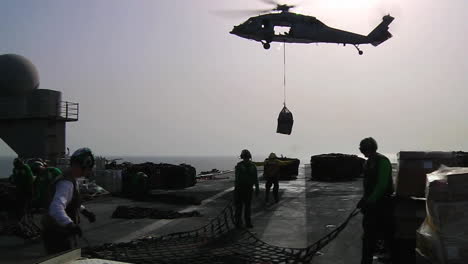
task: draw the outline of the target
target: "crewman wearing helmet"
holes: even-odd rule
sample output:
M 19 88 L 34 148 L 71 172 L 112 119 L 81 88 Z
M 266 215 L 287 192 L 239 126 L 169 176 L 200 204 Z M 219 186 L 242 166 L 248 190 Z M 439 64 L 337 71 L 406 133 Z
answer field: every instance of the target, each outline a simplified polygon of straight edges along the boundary
M 20 221 L 25 215 L 29 213 L 33 195 L 33 187 L 34 177 L 32 173 L 31 168 L 26 164 L 19 158 L 14 159 L 14 166 L 10 180 L 16 187 L 17 216 Z
M 364 166 L 364 194 L 357 207 L 360 208 L 363 215 L 363 222 L 362 224 L 364 233 L 363 236 L 362 257 L 361 264 L 371 264 L 373 261 L 373 256 L 376 250 L 377 240 L 383 235 L 384 243 L 390 254 L 393 247 L 393 208 L 392 199 L 393 189 L 392 168 L 389 159 L 383 155 L 377 152 L 378 146 L 374 138 L 369 137 L 361 140 L 359 148 L 363 155 L 368 158 Z
M 77 179 L 88 176 L 91 172 L 95 162 L 93 152 L 88 148 L 82 148 L 75 151 L 70 158 L 70 167 L 64 171 L 63 175 L 55 180 L 51 187 L 51 201 L 47 209 L 47 213 L 44 217 L 42 222 L 43 226 L 43 239 L 46 250 L 48 254 L 53 254 L 68 250 L 72 248 L 72 240 L 82 235 L 82 231 L 79 225 L 80 221 L 80 211 L 92 224 L 96 219 L 95 214 L 87 210 L 82 206 Z
M 255 164 L 251 160 L 252 157 L 250 152 L 244 148 L 241 153 L 240 158 L 243 160 L 237 164 L 235 168 L 235 182 L 234 197 L 236 209 L 235 215 L 236 223 L 236 227 L 241 227 L 242 223 L 242 210 L 244 210 L 244 215 L 245 227 L 249 228 L 253 228 L 251 221 L 251 204 L 253 189 L 254 184 L 257 197 L 259 193 L 259 186 L 257 174 L 257 170 Z
M 271 153 L 268 158 L 263 162 L 253 162 L 258 166 L 264 166 L 264 179 L 266 180 L 265 187 L 266 190 L 265 195 L 265 202 L 268 203 L 269 201 L 269 196 L 270 190 L 273 184 L 273 194 L 275 203 L 279 203 L 279 182 L 281 167 L 287 165 L 294 163 L 294 161 L 283 161 L 279 160 L 275 153 Z

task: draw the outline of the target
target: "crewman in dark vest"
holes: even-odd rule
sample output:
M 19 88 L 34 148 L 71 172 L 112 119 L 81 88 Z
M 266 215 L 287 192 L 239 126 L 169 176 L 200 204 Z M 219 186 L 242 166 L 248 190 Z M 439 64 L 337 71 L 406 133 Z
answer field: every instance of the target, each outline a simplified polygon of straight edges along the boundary
M 393 246 L 394 225 L 393 224 L 393 205 L 392 201 L 393 187 L 392 170 L 391 163 L 387 157 L 377 152 L 378 147 L 377 143 L 373 138 L 369 137 L 362 140 L 359 148 L 362 154 L 368 158 L 364 166 L 364 193 L 363 197 L 358 204 L 358 206 L 363 214 L 363 223 L 362 223 L 364 234 L 363 234 L 362 257 L 361 264 L 371 264 L 373 261 L 373 256 L 376 250 L 377 242 L 380 238 L 384 238 L 384 244 L 391 254 Z
M 244 148 L 241 153 L 240 158 L 243 160 L 237 164 L 235 168 L 235 182 L 234 197 L 236 209 L 235 215 L 236 221 L 236 226 L 241 228 L 242 222 L 242 210 L 244 210 L 245 227 L 249 228 L 253 228 L 251 221 L 251 204 L 253 189 L 254 184 L 255 186 L 257 197 L 259 193 L 259 186 L 256 166 L 251 160 L 252 157 L 250 152 Z
M 78 236 L 82 236 L 82 231 L 79 225 L 80 221 L 80 211 L 92 224 L 96 219 L 95 215 L 91 212 L 85 209 L 81 202 L 79 187 L 76 180 L 81 177 L 85 177 L 89 175 L 94 165 L 94 156 L 89 148 L 82 148 L 75 151 L 70 159 L 70 168 L 64 171 L 63 175 L 57 178 L 51 186 L 51 196 L 52 198 L 42 222 L 43 226 L 43 239 L 46 250 L 48 254 L 53 254 L 72 249 L 72 241 Z

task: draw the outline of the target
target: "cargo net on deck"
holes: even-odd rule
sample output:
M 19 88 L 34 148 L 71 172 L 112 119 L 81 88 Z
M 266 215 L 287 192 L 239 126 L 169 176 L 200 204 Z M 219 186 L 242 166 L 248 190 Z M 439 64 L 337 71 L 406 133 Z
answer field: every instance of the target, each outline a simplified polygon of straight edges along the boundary
M 316 242 L 305 248 L 289 248 L 274 246 L 264 242 L 246 229 L 235 227 L 234 207 L 232 203 L 208 224 L 198 229 L 191 231 L 175 233 L 159 237 L 149 237 L 124 243 L 112 244 L 106 244 L 96 247 L 83 249 L 83 256 L 87 257 L 134 263 L 310 263 L 317 252 L 337 237 L 351 219 L 358 214 L 357 210 L 353 211 L 341 225 Z
M 30 216 L 25 216 L 19 222 L 14 222 L 3 219 L 0 220 L 0 236 L 4 235 L 7 236 L 16 236 L 20 237 L 24 239 L 34 239 L 39 238 L 41 234 L 41 230 L 39 226 L 35 223 L 33 218 Z

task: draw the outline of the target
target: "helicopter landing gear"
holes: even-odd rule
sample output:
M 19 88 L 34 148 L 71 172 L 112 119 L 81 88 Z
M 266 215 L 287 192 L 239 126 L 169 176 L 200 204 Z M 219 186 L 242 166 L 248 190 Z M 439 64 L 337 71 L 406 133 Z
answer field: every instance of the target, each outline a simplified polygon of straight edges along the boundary
M 268 50 L 269 48 L 270 50 L 270 45 L 271 47 L 270 43 L 266 42 L 264 42 L 263 45 L 264 49 Z
M 359 55 L 363 55 L 363 51 L 359 49 L 358 45 L 356 44 L 354 46 L 358 51 L 358 53 Z

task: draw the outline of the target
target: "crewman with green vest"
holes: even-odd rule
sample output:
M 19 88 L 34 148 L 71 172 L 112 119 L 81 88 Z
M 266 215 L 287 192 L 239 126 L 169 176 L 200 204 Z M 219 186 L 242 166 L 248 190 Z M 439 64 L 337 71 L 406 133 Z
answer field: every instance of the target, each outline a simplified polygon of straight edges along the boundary
M 94 156 L 89 148 L 82 148 L 75 151 L 70 158 L 70 167 L 64 172 L 62 176 L 57 178 L 51 186 L 51 201 L 47 209 L 47 213 L 44 217 L 42 222 L 43 226 L 43 234 L 42 236 L 45 248 L 48 254 L 53 254 L 72 249 L 72 240 L 76 239 L 76 236 L 82 236 L 82 231 L 79 225 L 80 221 L 80 212 L 92 223 L 96 220 L 96 216 L 82 205 L 77 178 L 85 177 L 90 174 L 95 163 Z
M 362 140 L 359 147 L 362 154 L 368 158 L 364 166 L 364 194 L 357 207 L 360 208 L 363 215 L 363 222 L 362 224 L 364 233 L 363 238 L 362 255 L 361 264 L 371 264 L 373 261 L 373 256 L 376 250 L 377 242 L 382 235 L 387 249 L 391 255 L 393 244 L 394 227 L 393 222 L 393 206 L 392 199 L 393 189 L 392 168 L 389 159 L 383 155 L 377 152 L 378 146 L 374 138 L 369 137 Z
M 253 189 L 254 184 L 257 197 L 259 192 L 259 186 L 256 166 L 251 160 L 252 157 L 250 152 L 244 148 L 241 153 L 240 158 L 243 160 L 237 164 L 235 168 L 235 182 L 234 197 L 236 209 L 235 215 L 236 223 L 237 228 L 242 226 L 242 211 L 244 210 L 245 227 L 252 228 L 253 226 L 251 222 L 251 204 Z
M 279 203 L 279 180 L 281 173 L 281 166 L 289 165 L 295 162 L 293 161 L 283 161 L 278 158 L 275 153 L 271 153 L 268 158 L 263 162 L 253 162 L 258 166 L 264 166 L 264 179 L 266 180 L 265 187 L 266 191 L 265 196 L 265 202 L 268 203 L 269 201 L 269 195 L 272 184 L 273 186 L 273 194 L 275 203 Z
M 60 169 L 53 167 L 48 167 L 43 163 L 39 161 L 35 161 L 32 165 L 32 170 L 35 176 L 34 189 L 35 190 L 34 201 L 35 207 L 40 208 L 46 208 L 50 201 L 51 197 L 49 197 L 50 189 L 51 184 L 53 183 L 55 179 L 62 175 L 62 171 Z
M 29 166 L 23 162 L 19 157 L 14 160 L 14 166 L 10 180 L 15 186 L 16 190 L 17 213 L 18 220 L 22 219 L 25 215 L 29 213 L 30 208 L 33 196 L 33 187 L 34 177 L 31 170 Z

